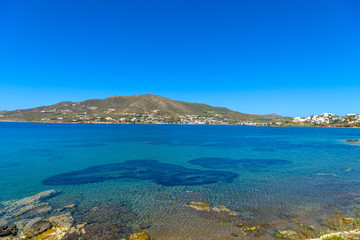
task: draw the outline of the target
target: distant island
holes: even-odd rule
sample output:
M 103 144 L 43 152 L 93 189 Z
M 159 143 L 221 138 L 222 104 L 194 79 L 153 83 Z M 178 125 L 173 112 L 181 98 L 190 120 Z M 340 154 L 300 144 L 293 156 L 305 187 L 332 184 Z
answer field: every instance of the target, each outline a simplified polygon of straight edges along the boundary
M 262 126 L 308 126 L 331 127 L 360 127 L 360 115 L 354 114 L 349 114 L 343 117 L 328 113 L 306 117 L 298 117 L 294 118 L 281 116 L 273 113 L 265 115 L 249 114 L 234 111 L 224 107 L 214 107 L 206 104 L 178 101 L 152 94 L 147 94 L 143 95 L 123 96 L 112 96 L 105 99 L 91 99 L 79 102 L 66 101 L 47 106 L 43 106 L 34 108 L 10 111 L 0 111 L 0 122 L 32 122 L 55 123 L 107 123 L 140 124 L 175 124 L 216 125 L 239 125 Z
M 122 96 L 114 96 L 104 99 L 92 99 L 79 102 L 64 101 L 50 106 L 44 106 L 28 109 L 9 111 L 0 111 L 0 121 L 23 122 L 43 122 L 66 123 L 131 123 L 154 124 L 193 124 L 226 125 L 254 125 L 258 126 L 269 125 L 280 125 L 285 122 L 291 122 L 292 118 L 280 116 L 276 114 L 260 115 L 237 112 L 224 107 L 214 107 L 206 104 L 177 101 L 167 98 L 150 94 L 144 95 Z

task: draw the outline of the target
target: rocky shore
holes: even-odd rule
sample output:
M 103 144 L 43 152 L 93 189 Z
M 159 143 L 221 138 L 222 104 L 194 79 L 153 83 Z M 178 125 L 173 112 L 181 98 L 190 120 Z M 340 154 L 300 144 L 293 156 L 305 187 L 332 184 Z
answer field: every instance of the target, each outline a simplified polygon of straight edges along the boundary
M 59 209 L 54 209 L 46 200 L 60 194 L 60 191 L 54 190 L 48 190 L 27 198 L 2 203 L 3 207 L 0 211 L 0 240 L 18 240 L 22 239 L 37 240 L 48 240 L 97 239 L 150 240 L 150 236 L 145 232 L 140 229 L 135 230 L 125 223 L 136 217 L 129 208 L 122 204 L 116 205 L 107 205 L 76 211 L 74 209 L 75 205 L 71 204 Z
M 53 207 L 48 200 L 62 193 L 56 190 L 48 190 L 26 198 L 0 203 L 0 240 L 21 240 L 25 239 L 32 240 L 112 240 L 155 240 L 146 232 L 151 225 L 135 223 L 137 216 L 125 203 L 113 204 L 102 204 L 95 207 L 78 206 L 77 204 L 68 202 L 61 207 Z M 360 216 L 360 211 L 355 211 L 353 217 L 346 216 L 338 213 L 325 219 L 317 219 L 321 222 L 319 226 L 309 225 L 295 221 L 292 228 L 288 225 L 282 227 L 274 223 L 264 224 L 259 224 L 248 222 L 244 219 L 241 213 L 230 209 L 223 205 L 214 205 L 205 201 L 190 201 L 185 204 L 184 211 L 196 215 L 201 218 L 230 223 L 238 230 L 227 234 L 226 238 L 213 238 L 217 239 L 273 239 L 296 240 L 300 239 L 323 240 L 349 240 L 360 239 Z
M 319 238 L 314 238 L 310 240 L 343 240 L 341 239 L 348 240 L 353 240 L 360 239 L 360 232 L 357 228 L 357 230 L 347 231 L 339 232 L 335 233 L 327 234 L 324 235 Z

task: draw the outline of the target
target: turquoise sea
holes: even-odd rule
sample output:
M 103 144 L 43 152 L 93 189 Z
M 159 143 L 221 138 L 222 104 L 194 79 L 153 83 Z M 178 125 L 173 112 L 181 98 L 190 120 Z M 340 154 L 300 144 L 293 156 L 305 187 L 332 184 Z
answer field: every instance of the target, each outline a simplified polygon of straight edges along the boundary
M 236 239 L 235 235 L 244 236 L 244 228 L 236 226 L 239 222 L 247 226 L 263 226 L 264 230 L 256 234 L 248 233 L 246 238 L 272 239 L 276 229 L 292 227 L 296 221 L 316 225 L 321 217 L 325 217 L 337 211 L 350 214 L 359 202 L 360 180 L 360 145 L 343 143 L 342 139 L 360 139 L 360 129 L 277 127 L 219 126 L 163 125 L 72 124 L 0 123 L 0 202 L 27 197 L 45 190 L 53 189 L 62 190 L 61 194 L 49 200 L 53 206 L 59 207 L 74 203 L 76 207 L 74 215 L 97 206 L 113 206 L 120 204 L 131 211 L 132 216 L 118 220 L 133 230 L 144 228 L 156 240 L 187 239 Z M 212 212 L 196 211 L 186 205 L 192 201 L 206 201 L 214 207 L 223 205 L 238 215 L 234 216 Z

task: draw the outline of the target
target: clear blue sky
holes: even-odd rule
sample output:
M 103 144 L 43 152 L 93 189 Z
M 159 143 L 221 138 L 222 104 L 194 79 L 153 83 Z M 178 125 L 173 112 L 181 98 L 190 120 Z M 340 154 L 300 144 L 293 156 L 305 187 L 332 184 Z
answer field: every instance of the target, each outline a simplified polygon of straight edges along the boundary
M 52 104 L 64 100 L 78 101 L 93 98 L 103 98 L 113 95 L 126 95 L 152 93 L 179 100 L 207 103 L 216 106 L 225 106 L 241 112 L 262 114 L 275 112 L 282 115 L 293 116 L 332 112 L 337 114 L 360 113 L 360 1 L 336 0 L 233 0 L 197 0 L 116 0 L 112 1 L 70 0 L 33 0 L 25 1 L 1 0 L 0 5 L 0 109 L 9 110 Z

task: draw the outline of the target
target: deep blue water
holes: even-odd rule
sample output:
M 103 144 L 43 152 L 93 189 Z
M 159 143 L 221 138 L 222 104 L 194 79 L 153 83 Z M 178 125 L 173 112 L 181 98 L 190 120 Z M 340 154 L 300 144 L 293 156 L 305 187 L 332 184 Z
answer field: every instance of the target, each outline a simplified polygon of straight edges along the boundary
M 273 222 L 286 216 L 290 218 L 307 217 L 340 209 L 346 211 L 357 198 L 360 187 L 360 145 L 343 143 L 342 139 L 360 139 L 360 129 L 310 128 L 298 128 L 294 127 L 280 128 L 237 126 L 146 125 L 61 124 L 10 123 L 0 123 L 0 202 L 29 196 L 48 189 L 62 189 L 62 194 L 52 200 L 56 204 L 63 205 L 75 202 L 80 205 L 91 206 L 101 203 L 126 202 L 136 213 L 140 221 L 151 222 L 150 232 L 158 239 L 170 239 L 169 236 L 176 236 L 180 239 L 193 236 L 195 240 L 198 234 L 209 235 L 224 232 L 226 228 L 231 228 L 235 224 L 220 223 L 218 219 L 195 214 L 185 207 L 186 202 L 204 200 L 210 202 L 213 206 L 224 205 L 237 212 L 244 221 L 261 222 Z

